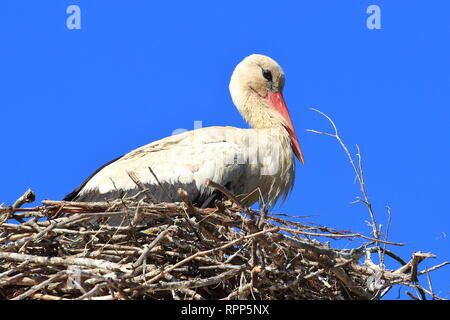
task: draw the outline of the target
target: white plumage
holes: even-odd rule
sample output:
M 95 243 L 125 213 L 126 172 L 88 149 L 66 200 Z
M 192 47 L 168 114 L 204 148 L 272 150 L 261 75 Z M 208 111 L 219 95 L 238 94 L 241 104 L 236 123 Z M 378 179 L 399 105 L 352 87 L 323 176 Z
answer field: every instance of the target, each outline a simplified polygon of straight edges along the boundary
M 287 110 L 283 114 L 285 107 L 281 94 L 284 83 L 284 74 L 276 62 L 269 58 L 261 55 L 252 55 L 243 60 L 235 69 L 230 84 L 230 90 L 234 103 L 253 129 L 245 129 L 230 127 L 213 127 L 203 128 L 164 138 L 141 147 L 104 166 L 87 179 L 81 186 L 66 196 L 65 200 L 78 201 L 99 201 L 112 200 L 119 197 L 136 195 L 140 190 L 130 176 L 132 172 L 149 191 L 157 201 L 179 201 L 177 189 L 181 187 L 187 191 L 193 202 L 200 206 L 211 206 L 214 199 L 221 196 L 216 191 L 205 184 L 205 180 L 209 179 L 224 186 L 239 197 L 243 204 L 250 205 L 260 200 L 271 206 L 281 196 L 285 197 L 293 185 L 295 170 L 292 148 L 303 163 L 303 158 Z M 278 106 L 274 94 L 281 100 Z M 155 180 L 155 174 L 162 186 Z

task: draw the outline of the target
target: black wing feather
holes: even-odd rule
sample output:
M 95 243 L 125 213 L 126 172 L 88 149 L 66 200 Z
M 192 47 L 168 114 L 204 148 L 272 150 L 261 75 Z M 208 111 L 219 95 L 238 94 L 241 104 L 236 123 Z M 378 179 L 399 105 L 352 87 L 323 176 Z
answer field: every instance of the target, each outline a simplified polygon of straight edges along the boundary
M 76 201 L 76 197 L 77 198 L 79 193 L 89 181 L 95 175 L 104 168 L 114 162 L 122 158 L 125 155 L 123 155 L 119 157 L 110 161 L 99 168 L 93 173 L 84 181 L 83 180 L 82 184 L 75 189 L 70 193 L 66 195 L 63 199 L 65 201 Z

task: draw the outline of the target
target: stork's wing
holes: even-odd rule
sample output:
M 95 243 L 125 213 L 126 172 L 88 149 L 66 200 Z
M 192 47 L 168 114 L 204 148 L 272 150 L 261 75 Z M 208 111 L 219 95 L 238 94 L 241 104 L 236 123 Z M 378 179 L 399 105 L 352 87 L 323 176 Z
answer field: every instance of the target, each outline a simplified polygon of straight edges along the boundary
M 123 196 L 134 196 L 141 191 L 128 173 L 132 172 L 149 191 L 156 201 L 180 201 L 177 193 L 178 187 L 186 190 L 190 196 L 192 201 L 198 205 L 208 205 L 214 198 L 213 190 L 204 184 L 207 178 L 228 187 L 242 178 L 244 171 L 249 169 L 244 163 L 248 163 L 248 151 L 242 143 L 242 134 L 246 130 L 230 127 L 208 127 L 168 137 L 141 147 L 101 167 L 75 190 L 64 198 L 65 200 L 82 201 L 106 201 L 116 199 Z

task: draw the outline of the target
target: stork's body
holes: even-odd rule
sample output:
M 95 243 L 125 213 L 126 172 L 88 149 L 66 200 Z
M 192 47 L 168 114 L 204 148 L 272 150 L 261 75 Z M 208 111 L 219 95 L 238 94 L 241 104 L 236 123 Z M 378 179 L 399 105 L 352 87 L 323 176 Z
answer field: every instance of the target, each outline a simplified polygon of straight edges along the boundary
M 285 197 L 293 186 L 295 171 L 294 153 L 303 164 L 303 158 L 296 135 L 281 93 L 284 83 L 284 74 L 276 62 L 266 56 L 252 55 L 242 61 L 236 68 L 230 81 L 230 90 L 234 103 L 243 116 L 253 128 L 245 129 L 230 127 L 211 127 L 199 129 L 168 137 L 141 147 L 109 163 L 97 171 L 78 188 L 66 196 L 65 200 L 80 201 L 106 201 L 125 196 L 134 196 L 141 191 L 131 177 L 130 172 L 149 190 L 156 201 L 180 201 L 176 190 L 181 187 L 187 191 L 195 204 L 206 207 L 214 204 L 213 200 L 219 196 L 216 191 L 205 184 L 205 180 L 209 179 L 226 187 L 241 199 L 243 204 L 250 205 L 260 200 L 269 205 L 273 205 L 280 196 Z

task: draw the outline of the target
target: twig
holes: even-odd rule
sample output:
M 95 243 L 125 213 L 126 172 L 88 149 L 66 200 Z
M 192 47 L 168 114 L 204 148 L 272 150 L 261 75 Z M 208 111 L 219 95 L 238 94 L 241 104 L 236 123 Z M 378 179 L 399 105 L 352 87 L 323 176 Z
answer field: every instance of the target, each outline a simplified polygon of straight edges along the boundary
M 379 240 L 359 234 L 353 233 L 355 234 L 339 234 L 329 233 L 331 234 L 317 233 L 309 232 L 281 227 L 280 226 L 280 230 L 289 231 L 289 232 L 320 237 L 341 238 L 355 238 L 359 237 L 365 239 L 379 242 L 397 246 L 404 246 L 404 244 L 402 243 L 398 243 L 381 240 Z
M 21 300 L 29 296 L 39 290 L 43 288 L 52 282 L 56 281 L 67 275 L 66 271 L 62 271 L 52 276 L 48 279 L 34 286 L 33 287 L 22 294 L 16 297 L 11 299 L 12 300 Z
M 437 265 L 431 268 L 425 270 L 418 273 L 416 274 L 419 276 L 424 274 L 427 273 L 431 272 L 437 269 L 447 265 L 450 265 L 450 262 L 444 262 L 442 263 Z
M 305 130 L 307 131 L 328 136 L 333 137 L 337 140 L 345 152 L 354 170 L 357 179 L 360 185 L 361 192 L 364 198 L 363 202 L 365 203 L 370 215 L 372 222 L 372 231 L 375 239 L 379 240 L 380 236 L 377 228 L 377 224 L 373 210 L 371 202 L 369 200 L 366 190 L 363 172 L 362 173 L 361 157 L 361 153 L 358 145 L 356 146 L 358 151 L 357 156 L 359 160 L 359 166 L 357 166 L 354 160 L 343 141 L 340 137 L 336 126 L 333 121 L 329 116 L 322 112 L 314 108 L 310 108 L 311 110 L 316 112 L 324 116 L 330 122 L 333 127 L 335 133 L 333 134 L 318 131 L 309 129 Z M 378 242 L 376 246 L 379 246 Z
M 76 300 L 91 299 L 97 292 L 98 291 L 102 288 L 106 287 L 108 284 L 105 282 L 97 284 L 92 288 L 92 289 L 85 293 L 81 296 L 77 298 L 76 299 Z
M 28 189 L 21 197 L 17 199 L 15 203 L 12 205 L 12 209 L 16 209 L 19 208 L 26 203 L 31 203 L 35 201 L 35 193 L 30 189 Z
M 143 192 L 149 201 L 156 202 L 155 198 L 153 196 L 149 190 L 143 184 L 139 179 L 135 173 L 131 171 L 127 171 L 127 174 L 130 178 L 136 185 L 140 190 L 142 192 Z
M 386 232 L 384 238 L 386 240 L 388 239 L 390 226 L 391 224 L 391 210 L 389 206 L 386 206 L 388 216 L 388 220 Z M 386 250 L 386 244 L 385 242 L 383 248 L 382 253 L 380 259 L 380 266 L 383 267 L 384 265 L 384 255 L 387 251 Z
M 205 184 L 221 192 L 231 201 L 238 206 L 239 209 L 243 211 L 244 209 L 245 211 L 245 206 L 230 192 L 224 187 L 219 184 L 214 182 L 209 179 L 205 179 Z
M 426 270 L 425 268 L 426 276 L 427 276 L 427 280 L 431 294 L 433 301 L 435 298 L 435 296 L 432 284 L 430 275 L 427 268 Z
M 177 228 L 175 226 L 171 226 L 165 230 L 158 234 L 158 235 L 150 244 L 145 246 L 143 251 L 141 255 L 137 260 L 131 267 L 136 268 L 141 265 L 143 261 L 147 256 L 151 250 L 152 249 L 170 232 L 175 232 Z
M 20 208 L 20 207 L 26 203 L 31 203 L 35 201 L 35 193 L 30 189 L 28 189 L 22 196 L 18 198 L 12 206 L 8 208 L 6 208 L 7 210 L 3 217 L 0 216 L 0 225 L 7 220 L 10 216 L 16 220 L 22 223 L 24 222 L 23 218 L 19 215 L 15 214 L 15 211 Z
M 111 271 L 120 272 L 125 270 L 122 265 L 107 261 L 97 259 L 83 258 L 74 258 L 66 257 L 68 258 L 54 257 L 47 257 L 31 255 L 14 253 L 10 252 L 0 252 L 0 259 L 23 262 L 26 261 L 37 264 L 46 265 L 59 265 L 68 266 L 75 265 L 93 268 L 97 268 L 106 270 Z
M 150 172 L 153 176 L 162 190 L 165 195 L 166 195 L 167 199 L 170 199 L 171 197 L 166 189 L 161 183 L 156 175 L 150 166 L 148 168 Z

